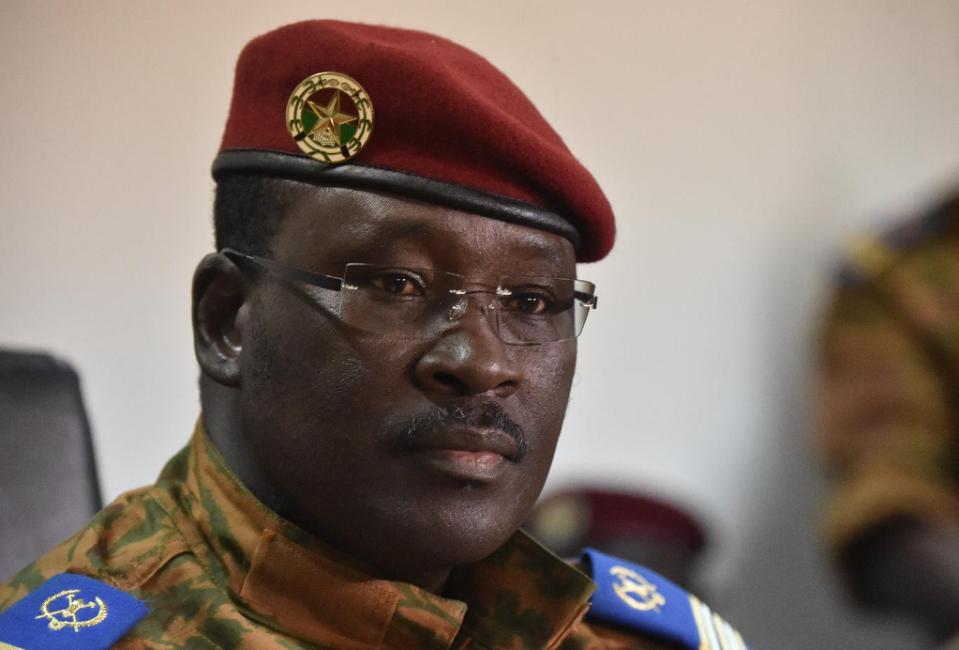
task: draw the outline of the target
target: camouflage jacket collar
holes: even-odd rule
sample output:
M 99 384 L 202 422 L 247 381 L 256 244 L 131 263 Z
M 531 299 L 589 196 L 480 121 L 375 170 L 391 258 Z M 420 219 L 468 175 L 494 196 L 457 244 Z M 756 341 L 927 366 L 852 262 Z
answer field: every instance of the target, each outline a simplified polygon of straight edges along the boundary
M 554 648 L 584 615 L 595 584 L 586 576 L 561 560 L 520 531 L 486 560 L 454 569 L 443 597 L 411 585 L 371 577 L 357 563 L 269 510 L 238 480 L 199 423 L 189 446 L 167 466 L 160 480 L 171 481 L 188 522 L 181 529 L 194 530 L 189 545 L 210 574 L 249 618 L 321 647 L 409 647 L 445 649 L 477 646 L 491 650 L 516 647 Z

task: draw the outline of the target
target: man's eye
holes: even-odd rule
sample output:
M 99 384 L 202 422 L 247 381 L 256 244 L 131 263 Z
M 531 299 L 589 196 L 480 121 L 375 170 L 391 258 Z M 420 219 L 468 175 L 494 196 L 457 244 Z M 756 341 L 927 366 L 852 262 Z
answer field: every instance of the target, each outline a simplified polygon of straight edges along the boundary
M 394 296 L 411 297 L 424 295 L 424 288 L 417 280 L 408 274 L 399 272 L 387 272 L 372 276 L 368 280 L 370 285 L 377 289 Z
M 528 315 L 538 315 L 546 313 L 549 310 L 551 302 L 548 296 L 539 293 L 527 292 L 515 293 L 510 296 L 505 305 L 508 310 Z

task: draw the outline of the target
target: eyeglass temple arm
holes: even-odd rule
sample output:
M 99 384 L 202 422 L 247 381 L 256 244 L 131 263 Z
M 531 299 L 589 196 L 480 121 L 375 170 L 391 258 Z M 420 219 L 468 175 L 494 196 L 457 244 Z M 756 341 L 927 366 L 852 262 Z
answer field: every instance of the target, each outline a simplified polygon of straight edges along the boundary
M 308 284 L 335 291 L 341 291 L 343 282 L 341 278 L 315 273 L 289 266 L 264 257 L 244 254 L 231 248 L 224 248 L 219 252 L 234 261 L 241 264 L 245 263 L 264 268 L 278 275 L 287 279 L 304 282 Z
M 591 309 L 595 309 L 598 308 L 598 296 L 590 294 L 584 292 L 574 291 L 574 298 L 580 301 L 587 307 Z
M 551 311 L 557 312 L 561 312 L 566 310 L 572 308 L 575 302 L 579 302 L 588 309 L 596 309 L 598 302 L 598 296 L 583 292 L 578 291 L 574 291 L 573 296 L 567 300 L 556 303 Z

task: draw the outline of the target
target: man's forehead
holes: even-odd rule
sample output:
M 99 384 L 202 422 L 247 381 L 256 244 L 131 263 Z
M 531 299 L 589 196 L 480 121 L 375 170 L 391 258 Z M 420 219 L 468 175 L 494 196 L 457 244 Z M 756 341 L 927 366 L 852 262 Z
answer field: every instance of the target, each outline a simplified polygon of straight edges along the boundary
M 338 261 L 363 254 L 368 262 L 371 255 L 394 255 L 406 251 L 433 258 L 469 257 L 482 258 L 502 258 L 504 262 L 527 266 L 546 263 L 569 274 L 575 270 L 575 253 L 570 242 L 554 233 L 454 209 L 381 193 L 297 184 L 296 197 L 284 219 L 274 248 L 305 260 L 311 257 L 320 256 Z

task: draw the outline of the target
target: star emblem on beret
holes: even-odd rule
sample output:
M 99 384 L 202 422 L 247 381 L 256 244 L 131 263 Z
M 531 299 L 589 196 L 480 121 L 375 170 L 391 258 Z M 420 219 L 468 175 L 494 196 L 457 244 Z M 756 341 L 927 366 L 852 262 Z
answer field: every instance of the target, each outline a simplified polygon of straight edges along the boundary
M 334 90 L 328 104 L 324 107 L 311 100 L 306 101 L 308 108 L 319 118 L 308 135 L 327 146 L 342 146 L 340 127 L 345 124 L 349 124 L 358 120 L 358 115 L 340 113 L 341 91 Z
M 368 142 L 373 126 L 373 108 L 369 96 L 359 83 L 345 74 L 332 72 L 314 74 L 301 82 L 292 93 L 287 105 L 286 115 L 288 130 L 301 151 L 318 161 L 330 164 L 337 164 L 355 157 Z

